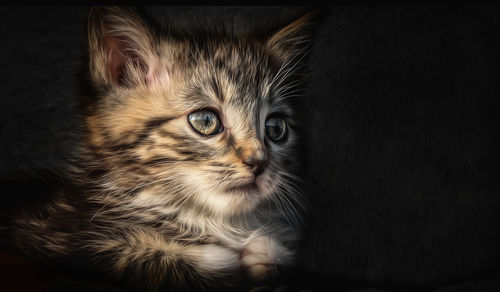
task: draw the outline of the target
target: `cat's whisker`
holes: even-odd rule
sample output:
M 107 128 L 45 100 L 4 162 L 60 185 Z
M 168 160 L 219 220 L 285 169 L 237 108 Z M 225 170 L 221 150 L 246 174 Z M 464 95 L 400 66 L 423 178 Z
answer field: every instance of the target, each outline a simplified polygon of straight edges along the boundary
M 298 176 L 288 172 L 283 171 L 279 171 L 279 174 L 286 177 L 291 179 L 295 181 L 302 182 L 303 182 L 303 179 Z M 293 183 L 293 181 L 290 182 Z
M 294 59 L 290 59 L 281 65 L 281 66 L 275 76 L 271 81 L 269 85 L 269 87 L 277 87 L 274 83 L 278 77 L 279 79 L 282 72 L 290 63 Z
M 278 88 L 288 77 L 296 72 L 305 66 L 305 65 L 301 63 L 302 60 L 305 56 L 304 51 L 308 49 L 308 47 L 304 47 L 298 52 L 297 53 L 295 57 L 292 58 L 285 63 L 282 67 L 283 68 L 284 68 L 290 64 L 291 62 L 295 62 L 291 67 L 286 70 L 282 71 L 281 67 L 276 76 L 278 76 L 284 72 L 286 73 L 279 79 L 280 81 L 276 84 L 274 84 L 275 80 L 273 78 L 271 85 Z M 294 60 L 298 57 L 297 56 L 299 56 L 299 60 Z

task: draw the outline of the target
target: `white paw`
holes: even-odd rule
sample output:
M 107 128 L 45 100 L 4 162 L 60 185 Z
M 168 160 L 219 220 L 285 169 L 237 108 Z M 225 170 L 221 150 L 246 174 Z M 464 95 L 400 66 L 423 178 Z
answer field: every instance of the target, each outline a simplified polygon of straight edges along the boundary
M 254 239 L 246 246 L 241 255 L 241 263 L 245 269 L 249 277 L 254 280 L 262 280 L 276 272 L 276 266 L 279 264 L 285 264 L 292 254 L 275 241 L 265 236 L 261 236 Z
M 212 276 L 222 276 L 236 272 L 239 267 L 239 259 L 237 254 L 228 248 L 212 244 L 207 244 L 194 247 L 191 247 L 189 253 L 198 271 L 204 274 Z

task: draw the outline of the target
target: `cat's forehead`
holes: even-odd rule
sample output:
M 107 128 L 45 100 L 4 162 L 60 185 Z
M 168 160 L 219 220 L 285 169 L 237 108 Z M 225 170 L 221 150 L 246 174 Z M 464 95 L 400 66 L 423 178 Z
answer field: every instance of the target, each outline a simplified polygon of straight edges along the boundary
M 221 42 L 209 44 L 213 47 L 200 50 L 192 69 L 192 85 L 199 94 L 197 97 L 202 97 L 207 95 L 218 103 L 247 106 L 256 103 L 268 102 L 271 96 L 271 83 L 274 72 L 273 67 L 270 65 L 269 56 L 258 47 L 236 42 Z

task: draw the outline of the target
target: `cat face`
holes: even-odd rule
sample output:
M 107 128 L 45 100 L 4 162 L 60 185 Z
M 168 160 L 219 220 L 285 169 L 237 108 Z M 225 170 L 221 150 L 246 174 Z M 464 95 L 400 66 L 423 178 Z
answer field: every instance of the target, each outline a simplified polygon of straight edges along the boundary
M 294 161 L 294 148 L 296 141 L 296 120 L 290 101 L 297 91 L 299 82 L 295 77 L 300 55 L 295 44 L 304 40 L 299 37 L 299 32 L 306 25 L 307 17 L 286 27 L 264 41 L 251 40 L 236 36 L 218 35 L 174 37 L 155 35 L 153 30 L 131 10 L 108 8 L 91 11 L 89 23 L 90 74 L 95 91 L 101 93 L 87 105 L 86 122 L 87 164 L 101 172 L 99 180 L 107 190 L 128 195 L 136 204 L 149 205 L 154 204 L 193 208 L 223 215 L 247 212 L 266 199 L 275 200 L 277 195 L 290 188 L 291 167 Z

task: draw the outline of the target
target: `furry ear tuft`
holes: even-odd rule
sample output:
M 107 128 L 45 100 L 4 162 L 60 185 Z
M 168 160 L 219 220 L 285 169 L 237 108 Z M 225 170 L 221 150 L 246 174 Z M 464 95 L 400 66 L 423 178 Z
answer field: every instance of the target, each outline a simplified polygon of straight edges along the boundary
M 320 13 L 317 9 L 306 14 L 275 33 L 267 40 L 266 45 L 267 50 L 271 52 L 279 58 L 283 60 L 288 60 L 302 54 L 307 48 L 311 40 L 311 34 L 314 21 Z
M 154 75 L 155 65 L 158 61 L 155 49 L 155 41 L 152 30 L 136 10 L 130 8 L 116 7 L 91 7 L 88 18 L 88 41 L 90 74 L 93 82 L 97 85 L 102 85 L 107 87 L 120 86 L 132 86 L 137 84 L 150 82 Z

